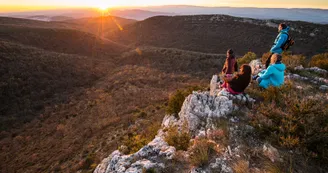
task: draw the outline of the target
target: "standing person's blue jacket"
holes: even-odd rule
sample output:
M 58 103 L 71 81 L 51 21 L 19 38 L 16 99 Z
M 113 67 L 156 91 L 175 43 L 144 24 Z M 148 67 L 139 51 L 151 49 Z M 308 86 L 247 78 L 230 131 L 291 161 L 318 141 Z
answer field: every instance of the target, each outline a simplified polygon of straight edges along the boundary
M 276 38 L 274 42 L 274 44 L 271 49 L 270 52 L 273 53 L 281 54 L 283 52 L 282 48 L 281 48 L 283 44 L 287 41 L 288 37 L 288 32 L 290 29 L 290 27 L 288 27 L 284 29 L 280 31 L 280 32 Z
M 267 88 L 270 86 L 278 87 L 284 84 L 284 72 L 286 68 L 287 67 L 283 64 L 281 63 L 277 63 L 275 64 L 271 64 L 264 73 L 260 73 L 257 75 L 261 76 L 258 78 L 259 83 L 259 87 L 260 86 L 266 89 Z

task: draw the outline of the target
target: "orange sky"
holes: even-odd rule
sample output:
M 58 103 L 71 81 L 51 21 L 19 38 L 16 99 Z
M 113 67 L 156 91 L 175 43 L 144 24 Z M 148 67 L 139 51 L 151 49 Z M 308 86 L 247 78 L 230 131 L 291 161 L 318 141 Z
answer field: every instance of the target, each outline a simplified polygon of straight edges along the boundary
M 169 5 L 188 5 L 211 6 L 220 6 L 243 7 L 258 7 L 281 8 L 317 8 L 328 9 L 328 0 L 311 0 L 313 1 L 305 0 L 244 0 L 167 0 L 163 1 L 159 0 L 0 0 L 0 12 L 30 11 L 33 10 L 43 10 L 65 8 L 96 7 L 100 7 L 104 8 L 106 7 L 139 6 L 146 6 Z

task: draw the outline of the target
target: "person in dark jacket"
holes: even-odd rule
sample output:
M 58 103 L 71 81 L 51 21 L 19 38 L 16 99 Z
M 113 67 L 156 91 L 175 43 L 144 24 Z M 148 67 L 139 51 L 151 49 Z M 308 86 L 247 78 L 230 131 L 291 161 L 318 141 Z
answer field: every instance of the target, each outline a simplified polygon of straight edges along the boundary
M 227 89 L 231 94 L 240 94 L 244 92 L 244 91 L 248 86 L 251 80 L 251 78 L 252 70 L 250 66 L 246 64 L 242 65 L 238 74 L 231 79 L 224 78 L 224 79 L 227 84 L 224 86 L 223 87 Z
M 290 29 L 286 24 L 282 23 L 280 24 L 279 25 L 278 30 L 279 34 L 277 36 L 272 47 L 271 48 L 270 52 L 271 54 L 268 58 L 265 65 L 267 69 L 270 64 L 272 55 L 275 54 L 282 54 L 283 50 L 282 47 L 286 42 L 288 38 L 288 33 Z

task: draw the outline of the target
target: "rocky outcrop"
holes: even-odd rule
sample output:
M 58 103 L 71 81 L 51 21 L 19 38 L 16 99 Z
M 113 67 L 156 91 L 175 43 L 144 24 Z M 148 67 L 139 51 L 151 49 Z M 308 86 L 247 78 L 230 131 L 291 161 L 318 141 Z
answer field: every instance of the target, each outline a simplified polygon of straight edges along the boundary
M 328 83 L 328 79 L 320 77 L 315 76 L 311 77 L 307 77 L 299 75 L 299 74 L 288 73 L 285 75 L 285 79 L 289 79 L 306 81 L 315 84 L 323 84 L 327 85 Z M 327 70 L 321 69 L 317 67 L 305 68 L 301 65 L 294 68 L 294 70 L 299 71 L 306 71 L 324 75 L 328 74 Z M 265 69 L 264 65 L 262 64 L 260 59 L 258 59 L 250 62 L 249 65 L 251 66 L 252 70 L 252 74 L 255 75 L 259 73 L 261 71 Z M 324 88 L 324 86 L 323 86 L 320 88 Z
M 294 70 L 298 70 L 303 71 L 301 70 L 316 72 L 314 73 L 324 74 L 328 74 L 328 71 L 323 69 L 321 69 L 317 67 L 304 68 L 301 64 L 300 66 L 295 67 Z
M 245 155 L 246 151 L 245 146 L 252 148 L 253 151 L 259 152 L 273 162 L 277 161 L 282 162 L 279 151 L 270 144 L 261 142 L 257 136 L 254 128 L 246 123 L 242 123 L 242 116 L 239 116 L 234 113 L 250 107 L 256 101 L 246 94 L 232 95 L 224 89 L 220 88 L 219 77 L 214 75 L 210 83 L 210 91 L 206 92 L 194 92 L 186 98 L 180 112 L 177 117 L 170 115 L 165 116 L 162 122 L 162 127 L 156 136 L 152 141 L 135 153 L 129 155 L 125 155 L 118 150 L 115 151 L 101 162 L 93 173 L 141 173 L 150 170 L 157 172 L 164 172 L 167 168 L 169 163 L 176 157 L 178 152 L 174 146 L 170 146 L 165 140 L 167 133 L 166 129 L 174 126 L 180 131 L 187 130 L 191 137 L 191 142 L 201 138 L 205 138 L 210 139 L 212 134 L 216 131 L 221 128 L 216 122 L 223 119 L 227 122 L 228 140 L 228 144 L 224 146 L 222 153 L 210 159 L 205 166 L 199 167 L 188 166 L 187 170 L 182 172 L 195 173 L 233 173 L 232 163 L 237 160 L 243 157 L 249 157 Z M 261 70 L 262 66 L 259 60 L 255 60 L 250 64 L 255 74 Z M 295 74 L 287 74 L 286 78 L 295 79 L 300 77 Z M 192 154 L 189 150 L 184 152 L 182 157 L 187 158 Z M 252 166 L 252 171 L 259 172 L 258 168 Z M 324 71 L 313 68 L 317 72 L 323 73 Z M 322 86 L 322 90 L 327 89 Z
M 233 173 L 232 169 L 229 165 L 229 161 L 235 157 L 239 157 L 243 153 L 240 149 L 241 134 L 254 130 L 249 126 L 238 126 L 234 124 L 239 122 L 239 118 L 234 116 L 230 115 L 233 111 L 238 109 L 237 103 L 242 103 L 253 102 L 254 100 L 247 95 L 232 95 L 224 90 L 214 87 L 211 90 L 212 95 L 208 92 L 194 92 L 185 99 L 178 118 L 168 115 L 163 119 L 162 126 L 154 140 L 142 148 L 134 154 L 126 155 L 117 150 L 113 152 L 110 156 L 104 159 L 97 167 L 93 173 L 139 173 L 151 169 L 160 172 L 166 168 L 166 163 L 172 159 L 176 153 L 176 149 L 164 141 L 166 133 L 163 129 L 167 128 L 170 126 L 175 126 L 181 129 L 186 127 L 193 140 L 196 138 L 205 137 L 218 128 L 215 123 L 217 120 L 223 118 L 232 124 L 229 127 L 230 144 L 225 150 L 223 156 L 212 159 L 207 168 L 192 168 L 189 172 L 197 173 L 198 172 L 212 172 Z M 260 146 L 260 142 L 253 142 L 257 141 L 249 137 L 249 144 Z M 214 76 L 211 84 L 217 86 L 217 76 Z M 187 157 L 188 152 L 184 153 Z
M 306 77 L 296 74 L 286 74 L 285 78 L 288 79 L 298 80 L 307 81 L 314 84 L 328 84 L 328 79 L 318 77 L 314 77 L 312 78 Z

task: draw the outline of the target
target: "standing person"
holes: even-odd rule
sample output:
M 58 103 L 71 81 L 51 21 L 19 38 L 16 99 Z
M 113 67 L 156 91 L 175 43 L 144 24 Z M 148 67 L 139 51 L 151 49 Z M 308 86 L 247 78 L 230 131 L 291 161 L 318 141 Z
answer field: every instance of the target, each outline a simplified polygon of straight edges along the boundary
M 227 52 L 227 57 L 226 59 L 222 70 L 222 74 L 224 78 L 232 79 L 231 78 L 233 77 L 233 73 L 236 72 L 238 72 L 238 66 L 234 53 L 232 49 L 228 49 Z M 221 86 L 225 85 L 225 81 L 224 84 Z
M 272 55 L 275 54 L 282 54 L 283 50 L 282 48 L 285 43 L 287 42 L 288 38 L 289 37 L 288 32 L 290 29 L 286 24 L 282 23 L 280 25 L 279 23 L 278 31 L 279 33 L 275 40 L 273 45 L 270 51 L 271 54 L 266 61 L 266 67 L 267 69 L 270 64 Z
M 224 78 L 224 79 L 226 83 L 225 87 L 229 93 L 230 92 L 232 94 L 242 94 L 244 91 L 248 86 L 251 80 L 251 78 L 252 70 L 250 66 L 246 64 L 243 64 L 240 69 L 240 70 L 236 76 L 235 76 L 231 79 Z
M 271 58 L 271 63 L 267 70 L 263 71 L 263 73 L 260 73 L 258 74 L 259 76 L 257 80 L 259 82 L 259 86 L 266 89 L 271 86 L 276 87 L 278 87 L 284 84 L 284 72 L 286 68 L 286 66 L 282 63 L 281 62 L 281 55 L 277 54 L 273 54 Z

